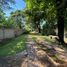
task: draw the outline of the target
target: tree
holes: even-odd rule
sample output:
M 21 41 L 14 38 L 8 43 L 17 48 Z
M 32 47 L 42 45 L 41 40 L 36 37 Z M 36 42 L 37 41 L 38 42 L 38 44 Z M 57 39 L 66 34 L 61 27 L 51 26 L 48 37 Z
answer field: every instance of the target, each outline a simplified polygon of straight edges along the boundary
M 64 43 L 64 12 L 66 8 L 66 3 L 65 5 L 66 1 L 67 0 L 56 0 L 56 4 L 57 12 L 57 21 L 58 27 L 58 31 L 59 43 L 60 41 L 63 45 Z
M 38 4 L 36 0 L 31 1 L 33 0 L 25 0 L 25 1 L 27 5 L 26 6 L 26 10 L 27 8 L 26 12 L 28 15 L 26 16 L 29 16 L 31 21 L 30 20 L 31 24 L 31 26 L 32 24 L 34 28 L 37 28 L 39 33 L 41 33 L 40 22 L 44 14 L 43 15 L 43 11 L 41 11 L 39 7 L 40 3 L 39 1 Z M 33 4 L 30 4 L 31 3 Z M 33 21 L 33 22 L 32 23 L 32 21 Z
M 2 23 L 5 19 L 4 12 L 1 12 L 0 10 L 0 23 Z
M 5 8 L 11 9 L 10 4 L 15 4 L 15 0 L 0 0 L 0 9 L 2 10 L 7 9 Z
M 27 9 L 29 9 L 30 10 L 34 8 L 39 8 L 37 10 L 39 9 L 39 11 L 44 11 L 44 17 L 41 17 L 44 18 L 45 20 L 50 21 L 50 22 L 53 21 L 52 19 L 54 15 L 53 14 L 54 13 L 56 16 L 54 20 L 56 19 L 57 20 L 57 27 L 58 27 L 58 37 L 59 39 L 58 39 L 60 43 L 62 43 L 63 44 L 64 43 L 64 20 L 65 18 L 64 18 L 64 11 L 65 11 L 67 5 L 66 3 L 67 3 L 67 1 L 66 0 L 37 0 L 35 1 L 35 0 L 33 1 L 33 0 L 29 0 L 27 1 L 27 0 L 25 0 L 27 4 L 27 5 L 28 6 Z M 53 6 L 54 7 L 55 13 L 54 12 L 52 13 L 52 10 L 51 10 Z M 50 12 L 49 13 L 47 13 L 49 9 Z M 51 14 L 50 15 L 48 15 L 51 12 Z M 51 8 L 49 8 L 51 6 Z M 52 14 L 53 16 L 51 16 Z M 30 3 L 28 4 L 28 3 Z M 31 4 L 31 3 L 33 3 Z M 30 4 L 30 6 L 29 5 Z M 33 6 L 34 5 L 34 6 Z M 51 10 L 51 11 L 50 10 Z
M 6 16 L 5 18 L 3 10 L 6 9 L 11 9 L 10 5 L 13 4 L 15 4 L 15 0 L 0 0 L 0 22 L 2 26 L 6 21 Z M 5 22 L 4 23 L 4 21 L 5 21 Z
M 22 23 L 23 25 L 22 21 L 25 16 L 23 12 L 20 10 L 16 10 L 15 12 L 11 12 L 11 17 L 15 20 L 17 27 L 18 25 L 21 30 L 22 27 Z

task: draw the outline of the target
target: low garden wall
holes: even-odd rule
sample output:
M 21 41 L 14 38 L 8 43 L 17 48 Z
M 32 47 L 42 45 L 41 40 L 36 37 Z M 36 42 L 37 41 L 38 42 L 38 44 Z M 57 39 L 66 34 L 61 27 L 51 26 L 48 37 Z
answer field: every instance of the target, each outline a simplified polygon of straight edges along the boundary
M 15 29 L 0 29 L 0 41 L 4 39 L 16 37 L 15 36 L 21 35 L 23 32 L 23 30 L 21 29 L 15 31 Z

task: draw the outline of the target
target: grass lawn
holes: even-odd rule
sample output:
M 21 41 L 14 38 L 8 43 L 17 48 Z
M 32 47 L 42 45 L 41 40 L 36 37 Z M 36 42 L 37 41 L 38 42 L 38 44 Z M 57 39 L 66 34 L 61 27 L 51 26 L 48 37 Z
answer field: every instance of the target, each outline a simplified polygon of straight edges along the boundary
M 35 41 L 38 37 L 42 42 L 42 39 L 45 39 L 43 40 L 49 44 L 56 44 L 56 42 L 55 38 L 52 38 L 52 39 L 48 36 L 36 35 L 31 35 L 31 36 Z M 67 38 L 64 38 L 64 40 L 67 44 Z
M 39 39 L 39 40 L 47 42 L 48 44 L 52 44 L 55 43 L 55 39 L 50 39 L 50 37 L 48 36 L 36 35 L 31 35 L 31 36 L 34 40 Z
M 23 51 L 26 47 L 26 43 L 25 45 L 26 41 L 26 36 L 28 35 L 23 35 L 19 36 L 11 40 L 10 39 L 10 43 L 9 40 L 7 44 L 6 42 L 2 44 L 5 46 L 1 46 L 0 49 L 0 56 L 3 56 L 14 55 L 19 52 Z M 1 43 L 0 45 L 2 45 Z

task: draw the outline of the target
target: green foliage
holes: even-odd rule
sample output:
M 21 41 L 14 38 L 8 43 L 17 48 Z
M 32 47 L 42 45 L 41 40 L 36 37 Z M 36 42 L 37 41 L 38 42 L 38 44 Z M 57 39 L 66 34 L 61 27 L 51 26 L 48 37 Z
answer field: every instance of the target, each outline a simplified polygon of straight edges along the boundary
M 3 24 L 6 28 L 14 28 L 15 26 L 15 20 L 14 19 L 9 17 Z
M 0 23 L 4 22 L 5 18 L 4 14 L 1 10 L 0 12 Z
M 7 19 L 6 21 L 6 18 L 3 12 L 3 9 L 4 11 L 7 7 L 7 9 L 11 9 L 11 5 L 10 7 L 11 4 L 15 4 L 15 0 L 0 0 L 0 27 L 4 27 L 2 26 L 7 27 L 11 27 L 12 25 L 12 23 L 10 21 L 9 23 Z
M 1 10 L 0 13 L 0 27 L 3 26 L 4 22 L 6 21 L 6 17 L 5 17 L 3 12 Z
M 0 17 L 0 27 L 2 27 L 11 28 L 15 26 L 15 20 L 12 18 L 11 17 L 7 18 L 5 16 L 3 12 L 1 12 L 0 15 L 1 19 Z
M 22 18 L 24 20 L 25 15 L 24 15 L 23 11 L 19 10 L 14 11 L 16 12 L 11 12 L 11 16 L 15 21 L 16 25 L 20 28 L 22 28 L 22 23 L 24 25 L 22 22 Z
M 56 24 L 56 10 L 55 6 L 51 1 L 41 0 L 33 0 L 35 1 L 31 0 L 25 0 L 26 4 L 26 10 L 27 16 L 30 18 L 27 20 L 31 20 L 29 22 L 31 25 L 31 27 L 37 30 L 38 28 L 42 28 L 40 27 L 43 22 L 40 21 L 43 19 L 47 22 L 48 26 L 49 29 L 53 28 L 52 25 Z M 43 32 L 44 32 L 44 31 L 43 30 Z
M 3 26 L 8 27 L 12 26 L 12 23 L 7 21 L 5 16 L 4 15 L 3 10 L 7 9 L 11 9 L 11 5 L 10 7 L 11 4 L 15 4 L 15 0 L 0 0 L 0 27 Z
M 0 0 L 0 9 L 5 10 L 3 9 L 9 8 L 7 9 L 11 9 L 10 5 L 13 4 L 15 4 L 15 0 Z

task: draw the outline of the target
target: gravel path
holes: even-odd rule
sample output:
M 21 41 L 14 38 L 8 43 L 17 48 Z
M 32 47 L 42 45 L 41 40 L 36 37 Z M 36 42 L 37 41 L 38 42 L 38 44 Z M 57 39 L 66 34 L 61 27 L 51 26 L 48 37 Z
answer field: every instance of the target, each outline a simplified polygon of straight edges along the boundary
M 37 43 L 34 43 L 31 37 L 31 36 L 28 37 L 27 46 L 27 54 L 28 52 L 27 57 L 24 62 L 25 63 L 22 63 L 21 67 L 56 67 L 46 58 L 48 58 L 45 52 L 46 51 L 44 51 L 40 49 L 38 49 L 38 45 L 35 44 Z

